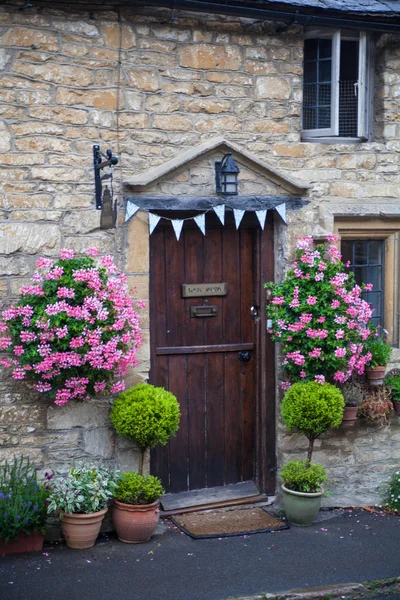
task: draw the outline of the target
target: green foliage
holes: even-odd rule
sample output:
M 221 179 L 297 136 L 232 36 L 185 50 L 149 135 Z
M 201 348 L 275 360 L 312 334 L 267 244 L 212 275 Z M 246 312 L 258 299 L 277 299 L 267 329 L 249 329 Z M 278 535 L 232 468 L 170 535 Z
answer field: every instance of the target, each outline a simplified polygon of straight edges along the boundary
M 48 497 L 49 493 L 46 484 L 37 480 L 37 471 L 27 458 L 19 457 L 10 463 L 6 461 L 0 469 L 0 539 L 7 542 L 11 539 L 15 539 L 21 531 L 27 533 L 43 530 L 46 522 Z
M 75 513 L 88 514 L 96 512 L 106 508 L 112 498 L 117 487 L 118 473 L 103 467 L 92 464 L 85 464 L 81 462 L 70 468 L 66 476 L 57 478 L 52 481 L 48 511 L 50 513 L 54 511 L 63 511 L 67 513 Z
M 308 464 L 307 460 L 300 461 L 296 460 L 287 463 L 282 469 L 280 473 L 286 487 L 293 491 L 310 493 L 321 492 L 322 490 L 321 486 L 327 479 L 326 471 L 323 466 L 316 463 L 312 463 Z
M 343 384 L 340 388 L 344 398 L 345 404 L 348 407 L 353 407 L 358 406 L 362 402 L 364 393 L 363 386 L 360 382 L 351 382 L 351 381 Z
M 385 385 L 391 388 L 391 398 L 393 402 L 400 402 L 400 375 L 393 375 L 393 376 L 386 378 L 385 379 Z
M 164 489 L 159 478 L 149 475 L 143 475 L 133 472 L 123 472 L 114 495 L 117 500 L 123 503 L 137 505 L 152 504 L 165 493 Z
M 298 382 L 293 385 L 285 394 L 281 407 L 281 414 L 286 427 L 290 430 L 299 430 L 310 439 L 315 439 L 329 429 L 338 427 L 341 423 L 345 404 L 342 394 L 338 388 L 328 383 L 320 384 L 313 382 L 304 383 Z
M 383 506 L 386 508 L 400 513 L 400 471 L 398 470 L 392 474 L 392 476 L 387 484 L 385 491 L 383 502 Z
M 385 366 L 389 363 L 391 357 L 392 351 L 392 347 L 385 342 L 381 337 L 374 337 L 369 340 L 367 339 L 364 345 L 365 349 L 372 354 L 372 358 L 370 360 L 367 364 L 368 367 Z
M 143 451 L 148 448 L 152 448 L 159 444 L 166 445 L 169 438 L 175 434 L 179 428 L 180 410 L 176 397 L 171 393 L 160 387 L 155 387 L 149 384 L 142 383 L 120 394 L 113 403 L 110 416 L 112 423 L 117 433 L 131 440 Z

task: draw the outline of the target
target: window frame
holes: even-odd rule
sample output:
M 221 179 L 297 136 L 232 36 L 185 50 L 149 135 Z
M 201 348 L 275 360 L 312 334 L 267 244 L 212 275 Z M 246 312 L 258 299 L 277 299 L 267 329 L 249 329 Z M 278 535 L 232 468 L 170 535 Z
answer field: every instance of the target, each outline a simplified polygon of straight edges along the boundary
M 374 65 L 374 46 L 370 35 L 365 31 L 355 32 L 337 29 L 314 29 L 306 31 L 303 39 L 332 39 L 331 96 L 331 124 L 330 128 L 301 129 L 301 135 L 302 141 L 327 141 L 335 143 L 337 141 L 370 141 L 373 135 Z M 339 104 L 340 62 L 341 40 L 359 41 L 358 62 L 358 100 L 357 123 L 357 137 L 339 137 L 339 125 L 340 119 Z M 303 105 L 302 107 L 302 124 L 303 122 Z M 304 79 L 303 81 L 303 93 L 304 91 Z
M 400 341 L 400 320 L 399 316 L 400 306 L 400 294 L 399 290 L 400 286 L 400 218 L 395 218 L 389 222 L 383 219 L 373 218 L 365 221 L 359 224 L 343 219 L 335 219 L 334 232 L 338 235 L 339 241 L 339 248 L 342 239 L 363 240 L 384 240 L 384 294 L 383 318 L 384 326 L 388 332 L 387 337 L 388 343 L 399 349 Z

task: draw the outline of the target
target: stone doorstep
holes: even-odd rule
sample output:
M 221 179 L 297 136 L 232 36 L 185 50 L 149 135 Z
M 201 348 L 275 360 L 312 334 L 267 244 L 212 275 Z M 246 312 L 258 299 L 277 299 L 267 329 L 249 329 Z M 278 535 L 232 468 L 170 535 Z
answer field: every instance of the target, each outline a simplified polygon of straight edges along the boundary
M 294 589 L 277 593 L 264 593 L 254 596 L 250 596 L 235 598 L 235 600 L 328 600 L 345 599 L 349 600 L 355 597 L 368 599 L 372 594 L 372 598 L 378 592 L 382 592 L 399 591 L 400 577 L 386 580 L 381 580 L 364 584 L 358 583 L 351 583 L 317 587 L 313 588 Z

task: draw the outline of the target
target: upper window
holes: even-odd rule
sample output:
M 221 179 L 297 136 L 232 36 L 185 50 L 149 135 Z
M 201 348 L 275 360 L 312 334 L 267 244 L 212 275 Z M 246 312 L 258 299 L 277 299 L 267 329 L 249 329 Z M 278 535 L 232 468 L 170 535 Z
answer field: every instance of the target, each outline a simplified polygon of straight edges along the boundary
M 303 139 L 330 137 L 371 139 L 372 134 L 373 71 L 372 66 L 372 45 L 366 33 L 362 32 L 356 36 L 338 31 L 315 31 L 307 34 L 304 45 L 303 115 L 302 132 Z

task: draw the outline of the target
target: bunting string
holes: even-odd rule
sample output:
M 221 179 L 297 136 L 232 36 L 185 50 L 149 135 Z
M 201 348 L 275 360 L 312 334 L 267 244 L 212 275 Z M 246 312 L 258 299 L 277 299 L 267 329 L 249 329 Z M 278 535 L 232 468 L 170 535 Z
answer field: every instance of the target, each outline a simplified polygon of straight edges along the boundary
M 128 201 L 126 209 L 125 222 L 131 218 L 139 211 L 143 211 L 149 213 L 149 234 L 151 235 L 161 219 L 164 219 L 171 222 L 177 240 L 179 240 L 183 227 L 185 221 L 194 220 L 204 236 L 206 234 L 205 225 L 205 215 L 213 210 L 223 225 L 225 224 L 225 214 L 226 206 L 223 204 L 210 208 L 197 215 L 180 219 L 161 216 L 140 207 L 132 202 Z M 245 212 L 255 212 L 261 228 L 264 230 L 268 209 L 251 210 L 232 208 L 233 212 L 236 229 L 238 229 L 244 216 Z M 286 204 L 282 203 L 269 210 L 276 210 L 283 222 L 287 224 L 286 215 Z

